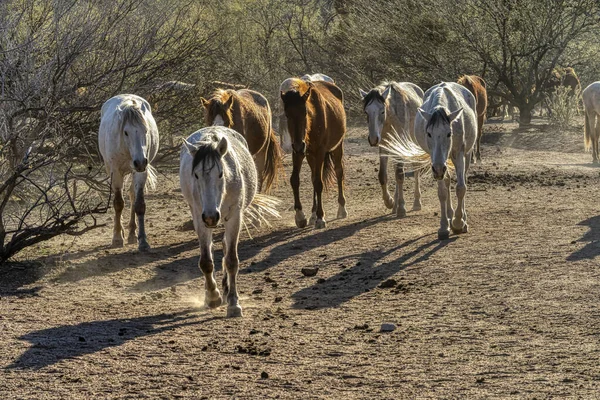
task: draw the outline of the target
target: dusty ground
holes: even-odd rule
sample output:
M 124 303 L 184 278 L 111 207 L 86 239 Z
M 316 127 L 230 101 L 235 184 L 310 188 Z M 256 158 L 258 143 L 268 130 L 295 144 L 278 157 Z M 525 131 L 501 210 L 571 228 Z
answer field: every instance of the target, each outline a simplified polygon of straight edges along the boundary
M 138 254 L 132 246 L 109 250 L 111 224 L 77 239 L 63 238 L 42 245 L 21 256 L 28 264 L 14 264 L 0 274 L 0 398 L 275 398 L 598 398 L 600 391 L 600 272 L 596 258 L 600 254 L 599 169 L 590 164 L 591 155 L 583 153 L 581 129 L 564 132 L 542 126 L 526 131 L 514 131 L 515 124 L 487 124 L 483 165 L 471 169 L 467 201 L 471 232 L 441 243 L 437 239 L 439 201 L 431 177 L 423 185 L 423 209 L 400 220 L 390 217 L 382 202 L 376 176 L 377 153 L 366 145 L 365 128 L 352 129 L 347 140 L 347 187 L 349 219 L 330 221 L 327 230 L 296 229 L 291 211 L 282 211 L 283 219 L 255 233 L 252 240 L 245 233 L 240 248 L 242 270 L 239 279 L 245 316 L 241 319 L 224 319 L 225 309 L 202 310 L 203 279 L 197 265 L 199 253 L 194 233 L 177 230 L 189 216 L 178 188 L 175 164 L 161 166 L 160 189 L 148 197 L 149 240 L 154 250 L 149 254 Z M 289 184 L 281 184 L 276 194 L 289 206 L 292 198 Z M 333 219 L 336 209 L 334 191 L 327 195 L 326 212 Z M 319 266 L 316 277 L 303 277 L 301 267 Z M 305 175 L 302 188 L 307 209 L 311 190 Z M 398 325 L 392 333 L 379 332 L 384 321 Z M 216 252 L 220 278 L 220 243 Z M 407 180 L 406 189 L 412 191 L 413 178 Z

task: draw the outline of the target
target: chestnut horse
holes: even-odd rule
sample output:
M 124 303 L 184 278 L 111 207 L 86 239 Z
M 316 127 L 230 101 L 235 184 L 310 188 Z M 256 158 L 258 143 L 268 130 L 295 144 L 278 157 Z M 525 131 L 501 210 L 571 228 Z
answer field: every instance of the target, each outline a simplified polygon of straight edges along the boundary
M 474 95 L 476 102 L 477 124 L 477 137 L 472 159 L 473 163 L 478 161 L 481 162 L 480 145 L 483 132 L 483 125 L 486 118 L 487 107 L 488 103 L 486 85 L 485 81 L 481 77 L 474 75 L 464 75 L 458 79 L 457 83 L 465 87 Z
M 233 129 L 242 135 L 247 141 L 249 150 L 253 157 L 258 174 L 259 182 L 259 191 L 269 192 L 283 168 L 281 151 L 272 127 L 272 114 L 268 101 L 262 94 L 248 89 L 234 90 L 217 89 L 208 99 L 200 98 L 205 109 L 205 122 L 207 126 L 223 126 Z
M 311 170 L 314 191 L 312 213 L 310 223 L 315 224 L 315 228 L 325 228 L 326 224 L 322 203 L 322 192 L 325 184 L 332 182 L 335 176 L 338 186 L 338 209 L 337 218 L 344 218 L 348 215 L 345 207 L 344 186 L 343 151 L 343 141 L 346 131 L 346 117 L 343 105 L 343 93 L 335 84 L 323 81 L 308 82 L 298 78 L 288 78 L 281 86 L 281 91 L 280 95 L 283 102 L 289 132 L 292 141 L 293 157 L 293 169 L 290 181 L 294 193 L 295 223 L 300 228 L 307 226 L 307 221 L 303 212 L 299 194 L 300 176 L 301 165 L 305 156 Z

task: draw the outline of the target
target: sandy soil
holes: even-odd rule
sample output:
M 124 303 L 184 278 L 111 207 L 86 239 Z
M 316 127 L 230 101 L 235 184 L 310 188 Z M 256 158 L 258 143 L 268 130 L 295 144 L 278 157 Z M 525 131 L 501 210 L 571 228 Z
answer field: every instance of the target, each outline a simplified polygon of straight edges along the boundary
M 423 182 L 423 209 L 399 220 L 389 215 L 381 200 L 377 176 L 377 153 L 367 145 L 364 128 L 352 128 L 346 141 L 348 219 L 335 221 L 335 189 L 326 196 L 327 230 L 296 229 L 293 220 L 291 188 L 283 182 L 275 192 L 284 202 L 281 221 L 253 233 L 253 240 L 244 233 L 240 248 L 242 267 L 239 280 L 245 316 L 241 319 L 224 319 L 225 308 L 210 311 L 202 308 L 203 279 L 197 265 L 199 252 L 194 232 L 179 230 L 190 215 L 178 191 L 177 164 L 160 165 L 160 188 L 147 197 L 149 240 L 154 249 L 148 254 L 138 254 L 133 246 L 110 250 L 111 215 L 103 217 L 109 225 L 78 238 L 64 237 L 42 244 L 20 256 L 23 262 L 3 267 L 0 279 L 0 398 L 75 399 L 102 398 L 380 398 L 598 398 L 600 386 L 600 271 L 596 257 L 600 254 L 599 169 L 591 165 L 591 155 L 583 153 L 581 127 L 564 132 L 541 125 L 519 132 L 514 124 L 487 124 L 482 164 L 471 168 L 467 201 L 471 232 L 441 243 L 437 239 L 439 202 L 431 177 Z M 311 191 L 305 168 L 302 189 L 307 209 Z M 319 266 L 316 277 L 303 277 L 301 268 Z M 380 332 L 381 323 L 397 324 L 394 332 Z M 413 178 L 404 185 L 411 205 Z M 219 281 L 221 252 L 219 239 L 216 248 Z

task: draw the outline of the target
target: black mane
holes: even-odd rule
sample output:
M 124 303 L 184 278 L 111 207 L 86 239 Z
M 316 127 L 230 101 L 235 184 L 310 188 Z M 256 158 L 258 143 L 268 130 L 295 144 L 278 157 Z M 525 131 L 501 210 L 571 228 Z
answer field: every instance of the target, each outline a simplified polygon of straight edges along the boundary
M 209 170 L 215 167 L 221 156 L 217 148 L 219 142 L 219 138 L 215 135 L 213 135 L 210 141 L 204 141 L 197 143 L 198 149 L 194 155 L 192 166 L 192 173 L 198 165 L 202 162 L 203 170 L 207 170 L 207 163 L 210 163 L 208 168 Z
M 433 113 L 427 124 L 426 129 L 432 128 L 433 127 L 439 124 L 444 123 L 450 124 L 450 121 L 448 116 L 444 108 L 437 108 Z
M 385 100 L 380 92 L 376 89 L 372 89 L 363 99 L 363 108 L 367 106 L 369 104 L 374 100 L 376 99 L 385 104 Z

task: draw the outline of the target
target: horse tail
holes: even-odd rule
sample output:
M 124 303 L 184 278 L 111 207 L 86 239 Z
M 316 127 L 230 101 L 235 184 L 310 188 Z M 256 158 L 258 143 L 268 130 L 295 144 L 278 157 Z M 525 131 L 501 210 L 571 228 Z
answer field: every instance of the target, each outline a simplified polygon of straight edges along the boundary
M 281 218 L 277 208 L 281 203 L 281 200 L 275 197 L 263 194 L 256 194 L 251 203 L 245 210 L 243 219 L 244 225 L 248 226 L 259 227 L 264 223 L 265 225 L 270 226 L 270 219 L 277 219 Z
M 396 163 L 402 164 L 405 172 L 414 172 L 419 171 L 422 175 L 431 172 L 431 156 L 406 135 L 400 135 L 394 130 L 386 141 L 381 146 Z M 448 159 L 448 167 L 451 173 L 455 168 L 450 158 Z
M 283 170 L 282 153 L 280 146 L 275 136 L 275 131 L 271 128 L 267 139 L 265 164 L 262 179 L 264 192 L 269 193 L 272 186 L 277 183 L 277 179 Z
M 584 131 L 584 140 L 585 150 L 588 151 L 591 149 L 591 145 L 592 141 L 591 139 L 590 124 L 590 119 L 587 112 L 584 112 L 585 116 Z
M 332 153 L 328 152 L 325 156 L 323 167 L 323 171 L 322 176 L 324 188 L 328 190 L 336 181 L 335 167 L 333 162 Z
M 147 178 L 145 186 L 146 191 L 147 190 L 153 190 L 156 188 L 157 182 L 157 172 L 155 168 L 152 165 L 148 164 L 147 167 Z

